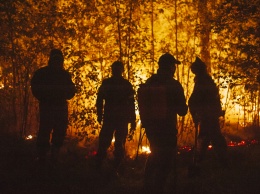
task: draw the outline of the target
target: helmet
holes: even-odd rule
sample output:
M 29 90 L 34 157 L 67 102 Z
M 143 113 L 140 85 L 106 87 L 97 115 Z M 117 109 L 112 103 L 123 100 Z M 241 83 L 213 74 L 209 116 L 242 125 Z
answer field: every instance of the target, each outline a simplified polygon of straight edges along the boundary
M 196 60 L 192 63 L 190 69 L 191 67 L 191 71 L 195 74 L 203 73 L 206 72 L 207 68 L 205 63 L 198 57 L 196 57 Z

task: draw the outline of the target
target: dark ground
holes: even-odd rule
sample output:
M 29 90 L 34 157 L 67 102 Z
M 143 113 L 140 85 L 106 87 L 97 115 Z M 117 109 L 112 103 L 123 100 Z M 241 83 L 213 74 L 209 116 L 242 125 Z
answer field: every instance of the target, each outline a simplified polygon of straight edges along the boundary
M 143 175 L 143 171 L 145 163 L 146 155 L 141 155 L 136 159 L 127 159 L 125 163 L 125 169 L 121 170 L 118 177 L 113 171 L 110 159 L 106 160 L 102 170 L 98 171 L 93 168 L 93 158 L 89 150 L 71 145 L 73 141 L 67 140 L 61 154 L 61 160 L 58 166 L 54 166 L 48 163 L 44 167 L 40 167 L 35 160 L 35 144 L 34 140 L 20 140 L 14 137 L 8 136 L 1 136 L 0 149 L 0 194 L 18 194 L 22 193 L 33 194 L 62 194 L 101 193 L 118 194 L 141 193 Z M 189 194 L 248 194 L 255 194 L 260 193 L 260 144 L 250 144 L 250 145 L 230 147 L 228 149 L 230 164 L 229 169 L 222 169 L 217 162 L 213 151 L 209 151 L 206 159 L 203 163 L 203 167 L 200 172 L 200 176 L 192 178 L 187 176 L 188 168 L 191 162 L 192 152 L 183 152 L 177 156 L 177 166 L 176 170 L 172 170 L 166 187 L 166 193 Z

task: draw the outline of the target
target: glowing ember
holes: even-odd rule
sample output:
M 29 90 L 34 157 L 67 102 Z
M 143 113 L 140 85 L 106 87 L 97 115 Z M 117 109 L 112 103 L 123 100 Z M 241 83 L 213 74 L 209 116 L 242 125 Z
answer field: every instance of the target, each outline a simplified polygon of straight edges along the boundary
M 212 145 L 209 145 L 208 148 L 208 150 L 211 150 L 212 149 Z
M 228 146 L 232 147 L 237 146 L 249 146 L 253 144 L 258 144 L 258 141 L 257 140 L 253 140 L 249 141 L 241 140 L 240 142 L 236 142 L 232 141 L 228 142 Z
M 192 147 L 190 146 L 182 146 L 184 147 L 179 147 L 178 150 L 178 154 L 180 154 L 182 152 L 188 152 L 192 150 Z
M 254 139 L 254 140 L 251 141 L 251 144 L 258 144 L 258 141 Z
M 89 151 L 87 155 L 85 155 L 85 159 L 86 159 L 96 156 L 97 152 L 96 150 L 92 150 L 94 151 Z
M 24 139 L 28 140 L 33 139 L 33 136 L 31 135 L 29 135 Z
M 246 142 L 244 141 L 242 141 L 238 143 L 238 146 L 241 146 L 246 145 Z
M 237 143 L 232 141 L 231 140 L 228 144 L 228 146 L 233 147 L 237 145 Z

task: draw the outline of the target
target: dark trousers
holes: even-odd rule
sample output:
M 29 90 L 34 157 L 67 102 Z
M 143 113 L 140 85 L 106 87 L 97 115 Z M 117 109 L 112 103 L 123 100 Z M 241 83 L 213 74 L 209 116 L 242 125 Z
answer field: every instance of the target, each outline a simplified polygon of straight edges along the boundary
M 103 161 L 107 154 L 107 150 L 111 144 L 114 134 L 115 136 L 114 149 L 115 165 L 119 165 L 119 164 L 124 157 L 125 153 L 125 143 L 128 132 L 128 123 L 127 121 L 113 120 L 104 120 L 99 136 L 99 145 L 97 155 L 97 162 L 98 162 L 100 166 L 102 162 Z
M 200 129 L 198 139 L 198 146 L 197 150 L 199 155 L 199 160 L 203 160 L 205 157 L 206 152 L 208 147 L 210 143 L 211 142 L 214 149 L 215 150 L 219 160 L 221 164 L 225 166 L 227 163 L 227 144 L 225 139 L 221 132 L 218 118 L 205 118 L 201 120 L 200 125 Z
M 38 152 L 40 156 L 43 156 L 49 151 L 50 147 L 50 142 L 55 148 L 60 148 L 63 144 L 66 134 L 66 132 L 68 124 L 68 109 L 67 104 L 57 105 L 52 105 L 40 103 L 40 123 L 38 135 L 37 140 L 37 146 Z
M 176 153 L 177 139 L 176 134 L 176 130 L 175 128 L 164 123 L 159 124 L 154 124 L 150 126 L 147 126 L 146 130 L 146 134 L 148 138 L 150 145 L 151 152 L 147 160 L 145 168 L 144 186 L 146 191 L 150 193 L 162 193 L 164 189 L 164 186 L 169 175 L 173 167 L 174 158 Z

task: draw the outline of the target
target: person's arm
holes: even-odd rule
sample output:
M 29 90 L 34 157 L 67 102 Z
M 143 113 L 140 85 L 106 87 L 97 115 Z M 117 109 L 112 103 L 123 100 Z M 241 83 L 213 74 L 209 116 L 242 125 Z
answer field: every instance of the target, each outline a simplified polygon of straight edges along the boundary
M 66 98 L 69 99 L 73 98 L 76 92 L 76 88 L 74 83 L 73 82 L 71 78 L 71 76 L 72 75 L 68 74 L 67 82 L 66 93 Z
M 40 101 L 46 98 L 46 94 L 47 92 L 46 88 L 47 88 L 43 82 L 42 71 L 38 70 L 34 73 L 34 74 L 31 80 L 31 90 L 34 97 Z
M 134 92 L 133 90 L 133 92 L 129 99 L 129 105 L 130 113 L 130 117 L 131 129 L 134 130 L 135 130 L 136 126 L 136 120 L 135 107 Z
M 97 119 L 100 124 L 101 124 L 103 117 L 103 108 L 104 92 L 105 89 L 104 88 L 103 82 L 102 84 L 99 88 L 98 90 L 96 103 L 97 115 Z
M 198 124 L 201 119 L 202 113 L 203 115 L 203 110 L 205 106 L 205 87 L 201 85 L 197 85 L 199 84 L 197 83 L 196 82 L 192 93 L 190 97 L 188 102 L 189 110 L 191 114 L 193 121 L 196 124 Z
M 186 103 L 186 99 L 184 93 L 184 91 L 181 85 L 182 84 L 178 84 L 176 96 L 177 98 L 176 103 L 177 101 L 176 107 L 176 111 L 179 116 L 185 116 L 187 114 L 188 108 L 187 104 Z

